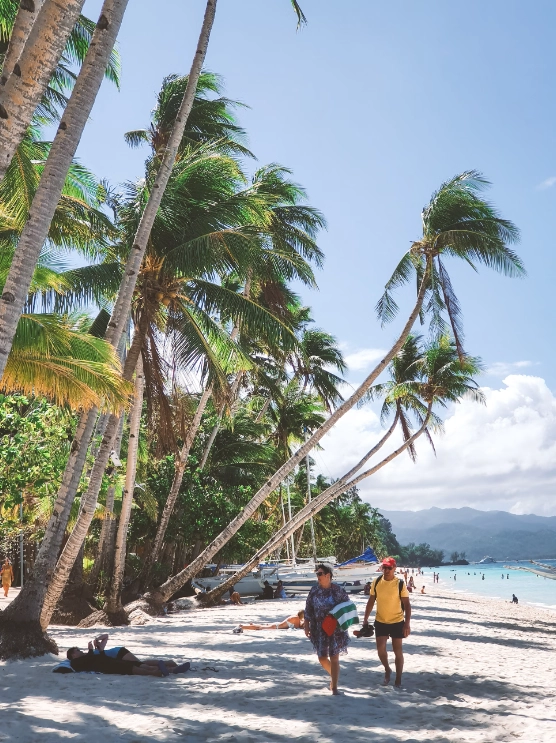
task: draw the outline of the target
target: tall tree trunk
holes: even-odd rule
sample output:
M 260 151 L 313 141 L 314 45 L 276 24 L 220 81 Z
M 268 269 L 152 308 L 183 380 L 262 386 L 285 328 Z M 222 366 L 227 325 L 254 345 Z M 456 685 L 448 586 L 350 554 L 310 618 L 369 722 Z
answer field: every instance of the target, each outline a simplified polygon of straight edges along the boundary
M 13 70 L 6 70 L 7 80 L 0 90 L 0 180 L 4 177 L 5 172 L 31 121 L 34 113 L 59 61 L 66 43 L 83 7 L 84 0 L 45 0 L 43 5 L 31 29 L 26 42 Z
M 256 511 L 264 501 L 315 446 L 340 418 L 359 402 L 378 377 L 387 367 L 390 362 L 401 349 L 409 334 L 420 312 L 426 291 L 429 285 L 430 259 L 428 258 L 415 305 L 400 335 L 390 350 L 353 394 L 333 412 L 327 420 L 272 477 L 270 477 L 241 512 L 205 549 L 188 567 L 164 583 L 157 591 L 152 593 L 148 598 L 156 603 L 165 601 L 209 562 L 216 553 L 236 534 L 239 529 Z
M 141 582 L 143 586 L 148 586 L 153 566 L 159 556 L 170 518 L 173 512 L 181 486 L 192 444 L 200 425 L 205 408 L 212 394 L 212 383 L 207 386 L 200 399 L 193 419 L 188 429 L 184 443 L 175 463 L 175 470 L 173 480 L 164 508 L 158 528 L 153 546 L 148 555 L 143 568 Z
M 0 85 L 4 86 L 8 78 L 8 76 L 12 74 L 26 43 L 34 23 L 45 0 L 21 0 L 18 11 L 10 37 L 8 48 L 6 52 L 2 69 L 2 75 L 0 79 Z
M 107 330 L 106 339 L 117 347 L 130 311 L 137 278 L 146 249 L 151 230 L 175 161 L 178 150 L 193 103 L 199 77 L 205 58 L 216 9 L 217 0 L 208 0 L 198 44 L 189 75 L 186 90 L 151 191 L 137 230 L 113 312 Z M 102 475 L 110 453 L 110 445 L 105 446 L 105 442 L 113 440 L 115 432 L 115 422 L 111 419 L 93 471 L 85 499 L 86 506 L 57 564 L 55 584 L 51 584 L 41 614 L 41 624 L 47 623 L 66 580 L 91 521 L 102 480 Z
M 92 587 L 96 587 L 101 570 L 111 575 L 113 567 L 114 539 L 116 532 L 115 528 L 117 519 L 114 513 L 115 485 L 110 485 L 107 491 L 105 506 L 105 517 L 102 522 L 101 531 L 99 539 L 98 553 L 90 575 L 89 582 Z M 117 437 L 114 446 L 114 450 L 118 457 L 120 456 L 125 414 L 123 412 L 120 417 Z M 108 421 L 108 416 L 104 427 L 105 428 Z
M 213 444 L 220 427 L 225 408 L 225 404 L 223 404 L 220 410 L 215 424 L 212 430 L 204 451 L 199 467 L 200 471 L 204 469 Z M 235 401 L 243 375 L 243 372 L 239 372 L 234 380 L 231 391 L 230 398 L 232 403 Z M 247 279 L 244 287 L 243 294 L 244 298 L 249 298 L 252 281 L 252 269 L 249 269 Z M 234 326 L 230 335 L 230 340 L 235 341 L 241 329 L 237 325 Z
M 70 166 L 96 98 L 119 31 L 128 0 L 105 0 L 90 45 L 51 147 L 39 184 L 32 203 L 29 216 L 18 242 L 0 300 L 0 378 L 2 377 L 22 310 L 26 301 L 37 261 L 48 234 L 51 222 L 57 208 Z
M 126 466 L 126 476 L 115 546 L 114 567 L 109 595 L 105 609 L 108 614 L 118 614 L 122 612 L 121 596 L 125 567 L 127 536 L 135 485 L 141 417 L 143 404 L 144 382 L 142 363 L 139 358 L 136 370 L 136 376 L 133 405 L 131 409 L 128 451 Z
M 212 603 L 227 591 L 229 587 L 243 578 L 267 555 L 290 536 L 301 525 L 314 516 L 334 499 L 368 477 L 373 475 L 411 446 L 425 431 L 430 418 L 431 405 L 421 427 L 405 442 L 377 464 L 350 480 L 350 474 L 356 471 L 378 451 L 390 436 L 394 429 L 394 424 L 376 446 L 349 472 L 304 507 L 281 529 L 238 571 L 228 579 L 217 587 L 203 596 L 203 602 Z
M 31 573 L 24 587 L 12 603 L 7 606 L 2 615 L 5 620 L 26 621 L 38 621 L 42 604 L 52 577 L 65 534 L 75 494 L 78 488 L 87 455 L 87 447 L 81 443 L 90 440 L 96 421 L 96 409 L 82 413 L 79 422 L 55 505 Z

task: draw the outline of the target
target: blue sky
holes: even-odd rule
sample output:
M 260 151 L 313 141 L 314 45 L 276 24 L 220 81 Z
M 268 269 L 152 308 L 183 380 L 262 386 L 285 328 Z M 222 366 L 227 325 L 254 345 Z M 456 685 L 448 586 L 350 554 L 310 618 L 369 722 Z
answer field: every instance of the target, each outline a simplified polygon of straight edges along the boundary
M 335 334 L 355 364 L 350 377 L 356 382 L 366 369 L 362 361 L 392 341 L 397 325 L 381 330 L 374 316 L 374 306 L 386 279 L 412 239 L 419 237 L 421 209 L 440 182 L 466 169 L 479 169 L 494 183 L 488 196 L 522 231 L 520 250 L 530 276 L 523 281 L 509 280 L 484 269 L 479 276 L 462 266 L 449 266 L 463 307 L 468 351 L 482 356 L 490 371 L 480 381 L 492 389 L 504 389 L 503 379 L 510 373 L 540 377 L 552 392 L 555 386 L 552 296 L 553 289 L 556 181 L 555 114 L 556 51 L 553 41 L 556 6 L 547 0 L 527 4 L 517 0 L 400 2 L 301 0 L 309 24 L 298 33 L 289 0 L 221 0 L 205 66 L 225 77 L 227 95 L 251 106 L 240 114 L 259 164 L 275 161 L 292 168 L 295 179 L 308 189 L 310 202 L 324 212 L 330 226 L 320 242 L 326 254 L 325 268 L 318 277 L 320 291 L 303 293 L 320 326 Z M 129 150 L 122 141 L 124 131 L 146 125 L 163 76 L 188 72 L 204 9 L 204 0 L 131 1 L 119 39 L 123 68 L 121 93 L 105 82 L 77 154 L 96 174 L 116 184 L 141 175 L 144 152 Z M 85 12 L 96 19 L 101 1 L 87 0 Z M 548 494 L 556 483 L 556 471 L 544 491 Z M 408 306 L 400 295 L 402 310 Z

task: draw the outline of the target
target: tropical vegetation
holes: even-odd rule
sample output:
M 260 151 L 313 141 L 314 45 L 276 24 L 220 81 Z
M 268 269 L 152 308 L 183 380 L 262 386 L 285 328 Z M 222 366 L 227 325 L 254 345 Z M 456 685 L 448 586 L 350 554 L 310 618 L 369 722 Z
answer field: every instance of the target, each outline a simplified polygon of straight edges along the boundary
M 142 592 L 142 608 L 155 613 L 210 563 L 243 562 L 235 581 L 270 553 L 277 559 L 332 555 L 345 560 L 372 546 L 378 555 L 395 554 L 410 564 L 430 564 L 440 556 L 427 545 L 401 547 L 377 508 L 361 500 L 357 485 L 405 452 L 415 461 L 420 437 L 431 443 L 442 428 L 441 412 L 466 397 L 483 402 L 475 378 L 482 364 L 465 351 L 461 309 L 447 269 L 451 258 L 516 277 L 525 273 L 514 247 L 519 231 L 483 197 L 488 181 L 477 171 L 464 172 L 443 183 L 422 212 L 422 231 L 399 262 L 376 307 L 380 322 L 393 322 L 398 312 L 394 291 L 410 282 L 418 287 L 413 306 L 393 345 L 355 392 L 345 381 L 347 369 L 338 340 L 317 323 L 300 295 L 314 289 L 325 259 L 318 240 L 327 223 L 288 167 L 274 162 L 256 166 L 238 117 L 242 105 L 223 96 L 223 79 L 203 67 L 218 0 L 208 0 L 190 73 L 165 77 L 148 126 L 127 132 L 124 145 L 145 148 L 144 176 L 135 182 L 108 184 L 74 158 L 103 77 L 119 85 L 119 59 L 114 47 L 127 2 L 105 0 L 97 24 L 79 15 L 83 2 L 71 0 L 61 18 L 59 4 L 0 0 L 0 37 L 3 68 L 0 89 L 0 429 L 0 547 L 24 572 L 24 589 L 0 615 L 1 657 L 42 654 L 56 649 L 45 631 L 53 615 L 76 623 L 97 609 L 111 623 L 127 622 L 129 599 Z M 384 431 L 362 460 L 336 480 L 317 472 L 316 452 L 323 437 L 352 407 L 378 404 Z M 42 141 L 48 125 L 59 124 L 52 142 Z M 290 0 L 300 24 L 306 20 L 297 2 Z M 87 588 L 72 605 L 76 584 Z M 418 318 L 425 327 L 420 335 L 412 329 Z

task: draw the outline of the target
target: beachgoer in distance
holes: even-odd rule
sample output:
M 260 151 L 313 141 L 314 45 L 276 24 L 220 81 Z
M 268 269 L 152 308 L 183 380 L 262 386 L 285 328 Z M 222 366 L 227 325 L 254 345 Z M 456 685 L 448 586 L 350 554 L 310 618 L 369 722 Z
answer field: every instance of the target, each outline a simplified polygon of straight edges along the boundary
M 421 594 L 425 594 L 425 586 L 423 585 L 420 592 Z
M 369 580 L 365 585 L 364 587 L 363 594 L 367 596 L 371 595 L 370 594 L 371 583 Z
M 264 583 L 262 598 L 266 600 L 273 599 L 274 597 L 274 593 L 272 587 L 269 583 L 268 580 L 265 580 Z
M 512 603 L 514 604 L 518 604 L 518 599 L 515 594 L 512 594 Z
M 14 581 L 14 577 L 12 565 L 8 557 L 6 557 L 0 571 L 2 583 L 2 587 L 4 591 L 4 596 L 8 598 L 8 593 L 13 581 Z
M 286 599 L 287 595 L 284 588 L 283 587 L 283 581 L 279 580 L 274 591 L 273 597 L 276 599 Z
M 371 593 L 365 611 L 363 625 L 367 624 L 376 601 L 377 605 L 376 617 L 374 625 L 378 657 L 385 669 L 383 685 L 388 685 L 391 677 L 391 669 L 388 661 L 387 646 L 388 637 L 391 637 L 395 660 L 396 675 L 394 686 L 400 689 L 404 662 L 403 651 L 403 639 L 408 637 L 410 633 L 410 627 L 411 609 L 408 590 L 404 583 L 395 577 L 396 562 L 394 558 L 389 557 L 382 560 L 383 575 L 372 582 Z
M 300 610 L 296 615 L 290 616 L 281 622 L 267 625 L 257 625 L 253 624 L 245 625 L 238 625 L 243 630 L 273 630 L 293 628 L 298 629 L 304 629 L 304 610 Z
M 340 669 L 339 655 L 346 652 L 349 640 L 348 633 L 337 625 L 332 635 L 328 635 L 322 627 L 323 620 L 335 606 L 349 600 L 348 593 L 337 584 L 332 582 L 333 574 L 330 566 L 323 564 L 317 564 L 316 569 L 318 585 L 311 588 L 306 601 L 304 629 L 306 635 L 312 643 L 321 665 L 330 676 L 330 689 L 333 695 L 339 695 L 338 684 Z
M 233 591 L 230 595 L 230 602 L 233 604 L 238 605 L 242 605 L 241 597 L 240 596 L 239 592 L 235 591 Z

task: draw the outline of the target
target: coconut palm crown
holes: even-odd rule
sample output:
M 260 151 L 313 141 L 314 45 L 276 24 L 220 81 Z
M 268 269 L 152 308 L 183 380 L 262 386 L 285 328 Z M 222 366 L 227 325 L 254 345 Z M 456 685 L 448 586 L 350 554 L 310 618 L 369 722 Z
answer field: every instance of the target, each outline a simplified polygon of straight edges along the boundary
M 438 336 L 444 335 L 450 326 L 458 352 L 463 357 L 463 333 L 461 309 L 444 262 L 445 257 L 463 258 L 475 271 L 479 263 L 511 277 L 522 277 L 526 273 L 521 259 L 508 245 L 519 242 L 519 230 L 512 222 L 501 218 L 494 206 L 481 197 L 481 193 L 490 183 L 477 171 L 471 170 L 460 174 L 447 181 L 433 194 L 429 203 L 422 211 L 422 238 L 413 242 L 385 286 L 385 290 L 375 308 L 383 325 L 396 317 L 398 307 L 392 295 L 394 290 L 416 276 L 419 287 L 423 278 L 427 280 L 427 289 L 421 314 L 421 322 L 429 316 L 431 331 Z

